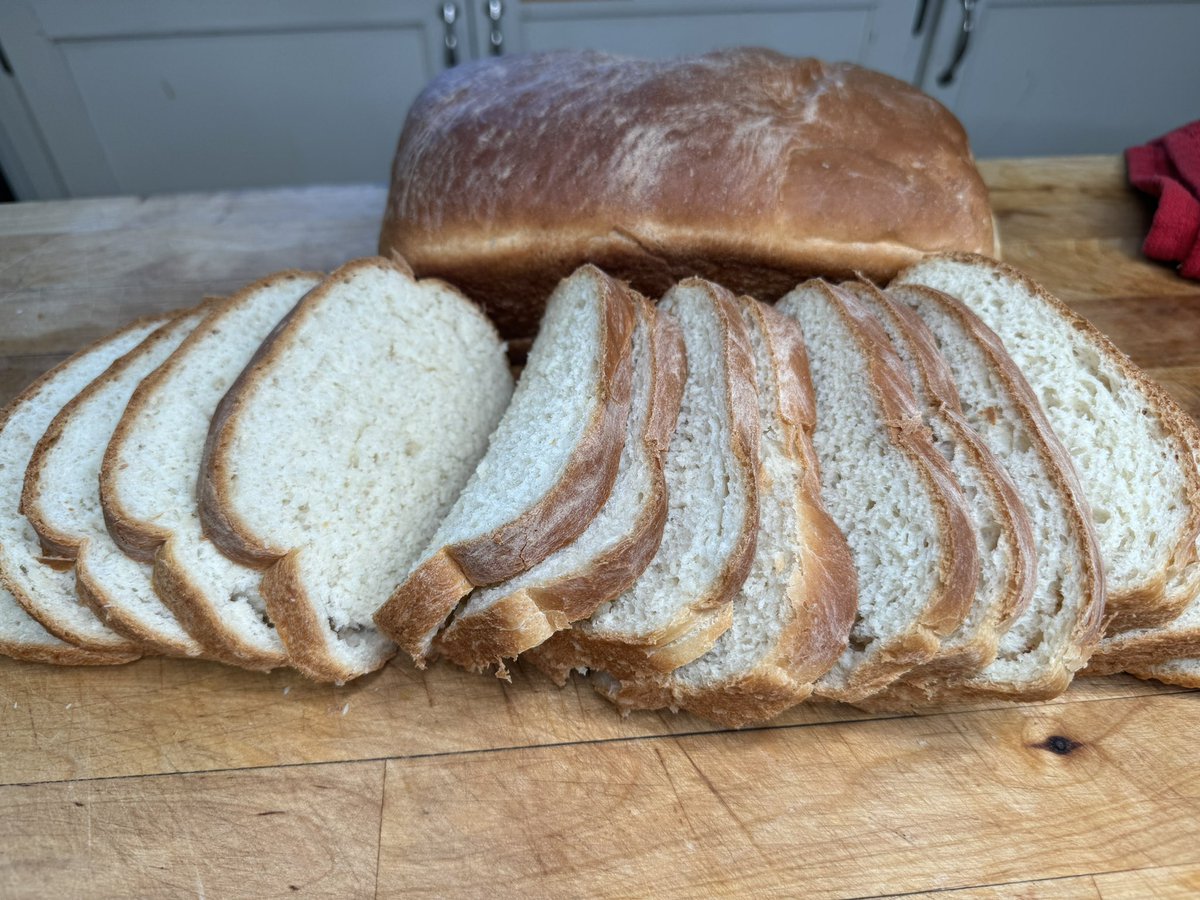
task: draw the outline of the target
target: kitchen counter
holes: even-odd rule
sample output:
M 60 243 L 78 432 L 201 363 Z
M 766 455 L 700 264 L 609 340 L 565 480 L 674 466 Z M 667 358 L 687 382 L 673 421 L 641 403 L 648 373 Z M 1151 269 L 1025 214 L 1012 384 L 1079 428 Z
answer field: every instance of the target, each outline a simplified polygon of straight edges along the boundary
M 533 672 L 514 671 L 511 684 L 439 664 L 422 673 L 402 661 L 343 687 L 311 684 L 293 672 L 249 673 L 206 662 L 153 658 L 113 668 L 58 668 L 0 660 L 0 897 L 448 896 L 747 895 L 845 897 L 938 891 L 948 898 L 1188 896 L 1200 891 L 1199 694 L 1124 676 L 1081 680 L 1056 701 L 1012 706 L 990 701 L 922 717 L 874 715 L 835 705 L 803 704 L 765 728 L 732 732 L 687 715 L 639 713 L 624 719 L 579 681 L 560 690 Z M 282 267 L 325 269 L 372 251 L 385 191 L 377 185 L 0 205 L 0 403 L 68 353 L 138 314 L 190 304 Z M 1094 321 L 1194 414 L 1200 416 L 1200 286 L 1138 256 L 1149 208 L 1125 187 L 1120 160 L 1106 157 L 983 162 L 1007 258 Z

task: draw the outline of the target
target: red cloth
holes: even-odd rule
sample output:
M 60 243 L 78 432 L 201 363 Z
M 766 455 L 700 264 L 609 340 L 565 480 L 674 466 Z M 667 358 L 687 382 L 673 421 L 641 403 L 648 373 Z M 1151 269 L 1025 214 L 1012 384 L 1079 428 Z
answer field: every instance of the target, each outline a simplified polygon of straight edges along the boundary
M 1179 273 L 1185 277 L 1200 279 L 1200 119 L 1144 145 L 1130 148 L 1125 151 L 1130 183 L 1139 190 L 1160 199 L 1148 234 L 1143 245 L 1143 253 L 1151 259 L 1179 263 Z

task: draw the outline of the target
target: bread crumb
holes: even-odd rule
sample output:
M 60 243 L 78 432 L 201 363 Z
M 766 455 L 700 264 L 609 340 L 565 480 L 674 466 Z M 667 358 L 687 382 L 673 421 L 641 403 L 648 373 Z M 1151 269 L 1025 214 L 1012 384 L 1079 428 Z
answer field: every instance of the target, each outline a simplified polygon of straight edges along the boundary
M 347 702 L 342 708 L 341 713 L 343 716 L 346 715 L 351 705 Z
M 285 686 L 282 692 L 284 696 L 286 696 L 290 693 L 291 687 L 289 686 Z

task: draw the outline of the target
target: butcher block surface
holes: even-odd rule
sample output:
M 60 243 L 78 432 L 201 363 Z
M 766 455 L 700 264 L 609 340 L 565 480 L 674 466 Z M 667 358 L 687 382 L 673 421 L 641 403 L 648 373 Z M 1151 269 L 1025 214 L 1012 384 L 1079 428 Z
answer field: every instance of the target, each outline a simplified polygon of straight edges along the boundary
M 153 658 L 113 668 L 57 668 L 0 660 L 0 897 L 712 896 L 1183 897 L 1200 894 L 1200 693 L 1122 677 L 1081 680 L 1056 701 L 1015 706 L 986 702 L 924 716 L 880 716 L 832 705 L 801 705 L 767 727 L 735 732 L 686 715 L 636 713 L 623 720 L 582 682 L 560 688 L 517 666 L 511 684 L 439 664 L 422 673 L 400 660 L 347 686 L 314 685 L 289 670 L 263 675 L 203 662 Z M 0 205 L 0 402 L 80 345 L 139 314 L 189 304 L 280 268 L 326 269 L 373 250 L 384 201 L 382 185 Z M 1200 415 L 1200 287 L 1137 255 L 1151 212 L 1125 185 L 1121 161 L 1110 156 L 983 162 L 1007 260 L 1027 271 L 1106 332 L 1195 415 Z

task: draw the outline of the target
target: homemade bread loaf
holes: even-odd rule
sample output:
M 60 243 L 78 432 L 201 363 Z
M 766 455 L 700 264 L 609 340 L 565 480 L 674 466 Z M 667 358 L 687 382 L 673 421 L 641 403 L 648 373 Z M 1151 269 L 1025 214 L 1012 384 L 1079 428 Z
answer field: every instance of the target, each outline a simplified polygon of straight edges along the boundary
M 926 259 L 899 275 L 898 283 L 925 284 L 958 298 L 996 333 L 1044 408 L 1047 418 L 1074 461 L 1089 504 L 1104 563 L 1108 591 L 1109 633 L 1156 625 L 1177 617 L 1190 599 L 1181 592 L 1169 596 L 1166 587 L 1182 569 L 1194 563 L 1200 523 L 1200 476 L 1190 448 L 1200 443 L 1195 424 L 1168 395 L 1093 326 L 1016 269 L 983 257 L 950 253 Z
M 964 417 L 1009 473 L 1031 521 L 1038 558 L 1035 587 L 1029 607 L 1002 634 L 995 660 L 975 675 L 919 683 L 904 699 L 916 706 L 937 700 L 992 696 L 1022 700 L 1047 699 L 1062 692 L 1089 657 L 1099 639 L 1104 612 L 1104 582 L 1096 540 L 1076 471 L 1032 390 L 995 333 L 961 303 L 949 296 L 919 285 L 901 284 L 888 287 L 889 299 L 918 313 L 953 375 Z
M 788 294 L 776 308 L 799 321 L 808 348 L 816 400 L 816 424 L 813 440 L 820 466 L 822 500 L 848 540 L 858 577 L 859 609 L 846 651 L 816 686 L 818 695 L 850 703 L 882 689 L 912 668 L 933 658 L 943 640 L 957 631 L 971 607 L 980 569 L 974 533 L 966 502 L 947 462 L 935 447 L 901 363 L 880 324 L 867 307 L 851 293 L 821 281 L 809 281 Z
M 685 344 L 688 364 L 676 429 L 671 440 L 664 469 L 668 496 L 668 515 L 658 552 L 632 587 L 584 621 L 555 635 L 523 656 L 556 681 L 563 684 L 572 669 L 599 669 L 617 678 L 635 678 L 648 672 L 669 672 L 706 653 L 732 622 L 732 601 L 749 571 L 758 533 L 758 449 L 760 430 L 752 350 L 736 297 L 722 288 L 698 279 L 687 279 L 667 293 L 658 310 L 678 321 Z
M 147 649 L 162 655 L 199 656 L 202 650 L 158 598 L 152 586 L 150 565 L 125 558 L 107 533 L 97 486 L 105 448 L 135 389 L 142 380 L 163 362 L 207 314 L 207 304 L 176 316 L 111 365 L 61 409 L 37 443 L 26 472 L 20 507 L 39 537 L 43 547 L 61 561 L 74 560 L 78 594 L 109 627 Z
M 967 500 L 981 569 L 972 604 L 959 628 L 943 640 L 935 657 L 901 677 L 904 682 L 939 680 L 949 674 L 977 671 L 994 659 L 1000 634 L 1028 607 L 1035 584 L 1037 558 L 1031 523 L 1010 476 L 964 417 L 952 374 L 927 327 L 911 310 L 894 303 L 874 286 L 862 282 L 842 285 L 874 312 L 904 366 L 925 423 Z
M 514 658 L 575 621 L 588 617 L 602 604 L 625 591 L 639 577 L 658 550 L 667 513 L 667 497 L 662 465 L 676 422 L 686 370 L 685 348 L 678 325 L 666 314 L 657 315 L 652 304 L 637 297 L 637 325 L 633 334 L 633 377 L 628 429 L 614 484 L 605 504 L 580 537 L 516 578 L 474 592 L 436 641 L 437 653 L 466 668 L 479 669 L 498 664 L 498 674 L 505 675 L 503 660 Z
M 222 551 L 243 564 L 265 568 L 260 589 L 294 667 L 317 679 L 344 681 L 380 667 L 394 652 L 394 646 L 371 625 L 371 614 L 415 561 L 483 453 L 487 439 L 510 397 L 512 384 L 505 354 L 492 326 L 471 302 L 443 282 L 414 280 L 402 267 L 379 258 L 346 263 L 305 296 L 271 333 L 217 407 L 210 426 L 199 481 L 201 520 L 209 537 Z
M 379 252 L 400 251 L 419 274 L 445 277 L 482 302 L 506 337 L 529 337 L 536 329 L 544 301 L 559 279 L 589 260 L 655 298 L 679 279 L 695 274 L 770 301 L 809 275 L 889 277 L 924 253 L 939 250 L 994 251 L 994 231 L 985 187 L 973 163 L 965 132 L 951 113 L 927 95 L 899 80 L 850 64 L 791 58 L 763 49 L 725 49 L 697 57 L 652 61 L 575 51 L 505 56 L 448 69 L 427 86 L 409 112 L 395 157 Z
M 257 281 L 219 303 L 173 354 L 137 387 L 104 452 L 99 491 L 104 515 L 113 538 L 132 558 L 153 564 L 155 590 L 190 635 L 210 653 L 245 667 L 267 669 L 285 664 L 287 655 L 259 590 L 260 572 L 225 557 L 204 537 L 200 526 L 196 487 L 208 424 L 219 402 L 276 323 L 322 278 L 319 274 L 288 271 Z
M 375 615 L 375 623 L 423 667 L 434 637 L 458 602 L 475 587 L 492 585 L 522 573 L 579 536 L 605 504 L 615 479 L 626 435 L 633 365 L 631 339 L 636 319 L 635 295 L 593 266 L 584 266 L 560 284 L 553 296 L 510 405 L 490 441 L 483 459 L 412 570 Z
M 603 694 L 623 708 L 683 708 L 734 728 L 765 721 L 810 696 L 814 682 L 835 663 L 845 649 L 857 606 L 855 573 L 845 538 L 821 505 L 816 458 L 809 438 L 815 423 L 814 398 L 802 336 L 796 322 L 755 300 L 742 298 L 741 309 L 754 352 L 761 424 L 758 544 L 746 579 L 732 603 L 733 623 L 705 655 L 665 676 L 618 681 L 599 671 L 592 678 Z
M 57 561 L 42 550 L 37 534 L 19 510 L 25 472 L 37 442 L 63 406 L 106 369 L 166 321 L 166 317 L 139 320 L 84 349 L 41 376 L 13 400 L 0 414 L 0 586 L 53 636 L 84 650 L 113 654 L 126 660 L 141 654 L 135 643 L 105 626 L 77 596 L 74 570 L 68 561 Z M 11 615 L 4 620 L 20 629 L 12 633 L 19 645 L 37 634 Z M 49 645 L 52 654 L 59 649 Z

